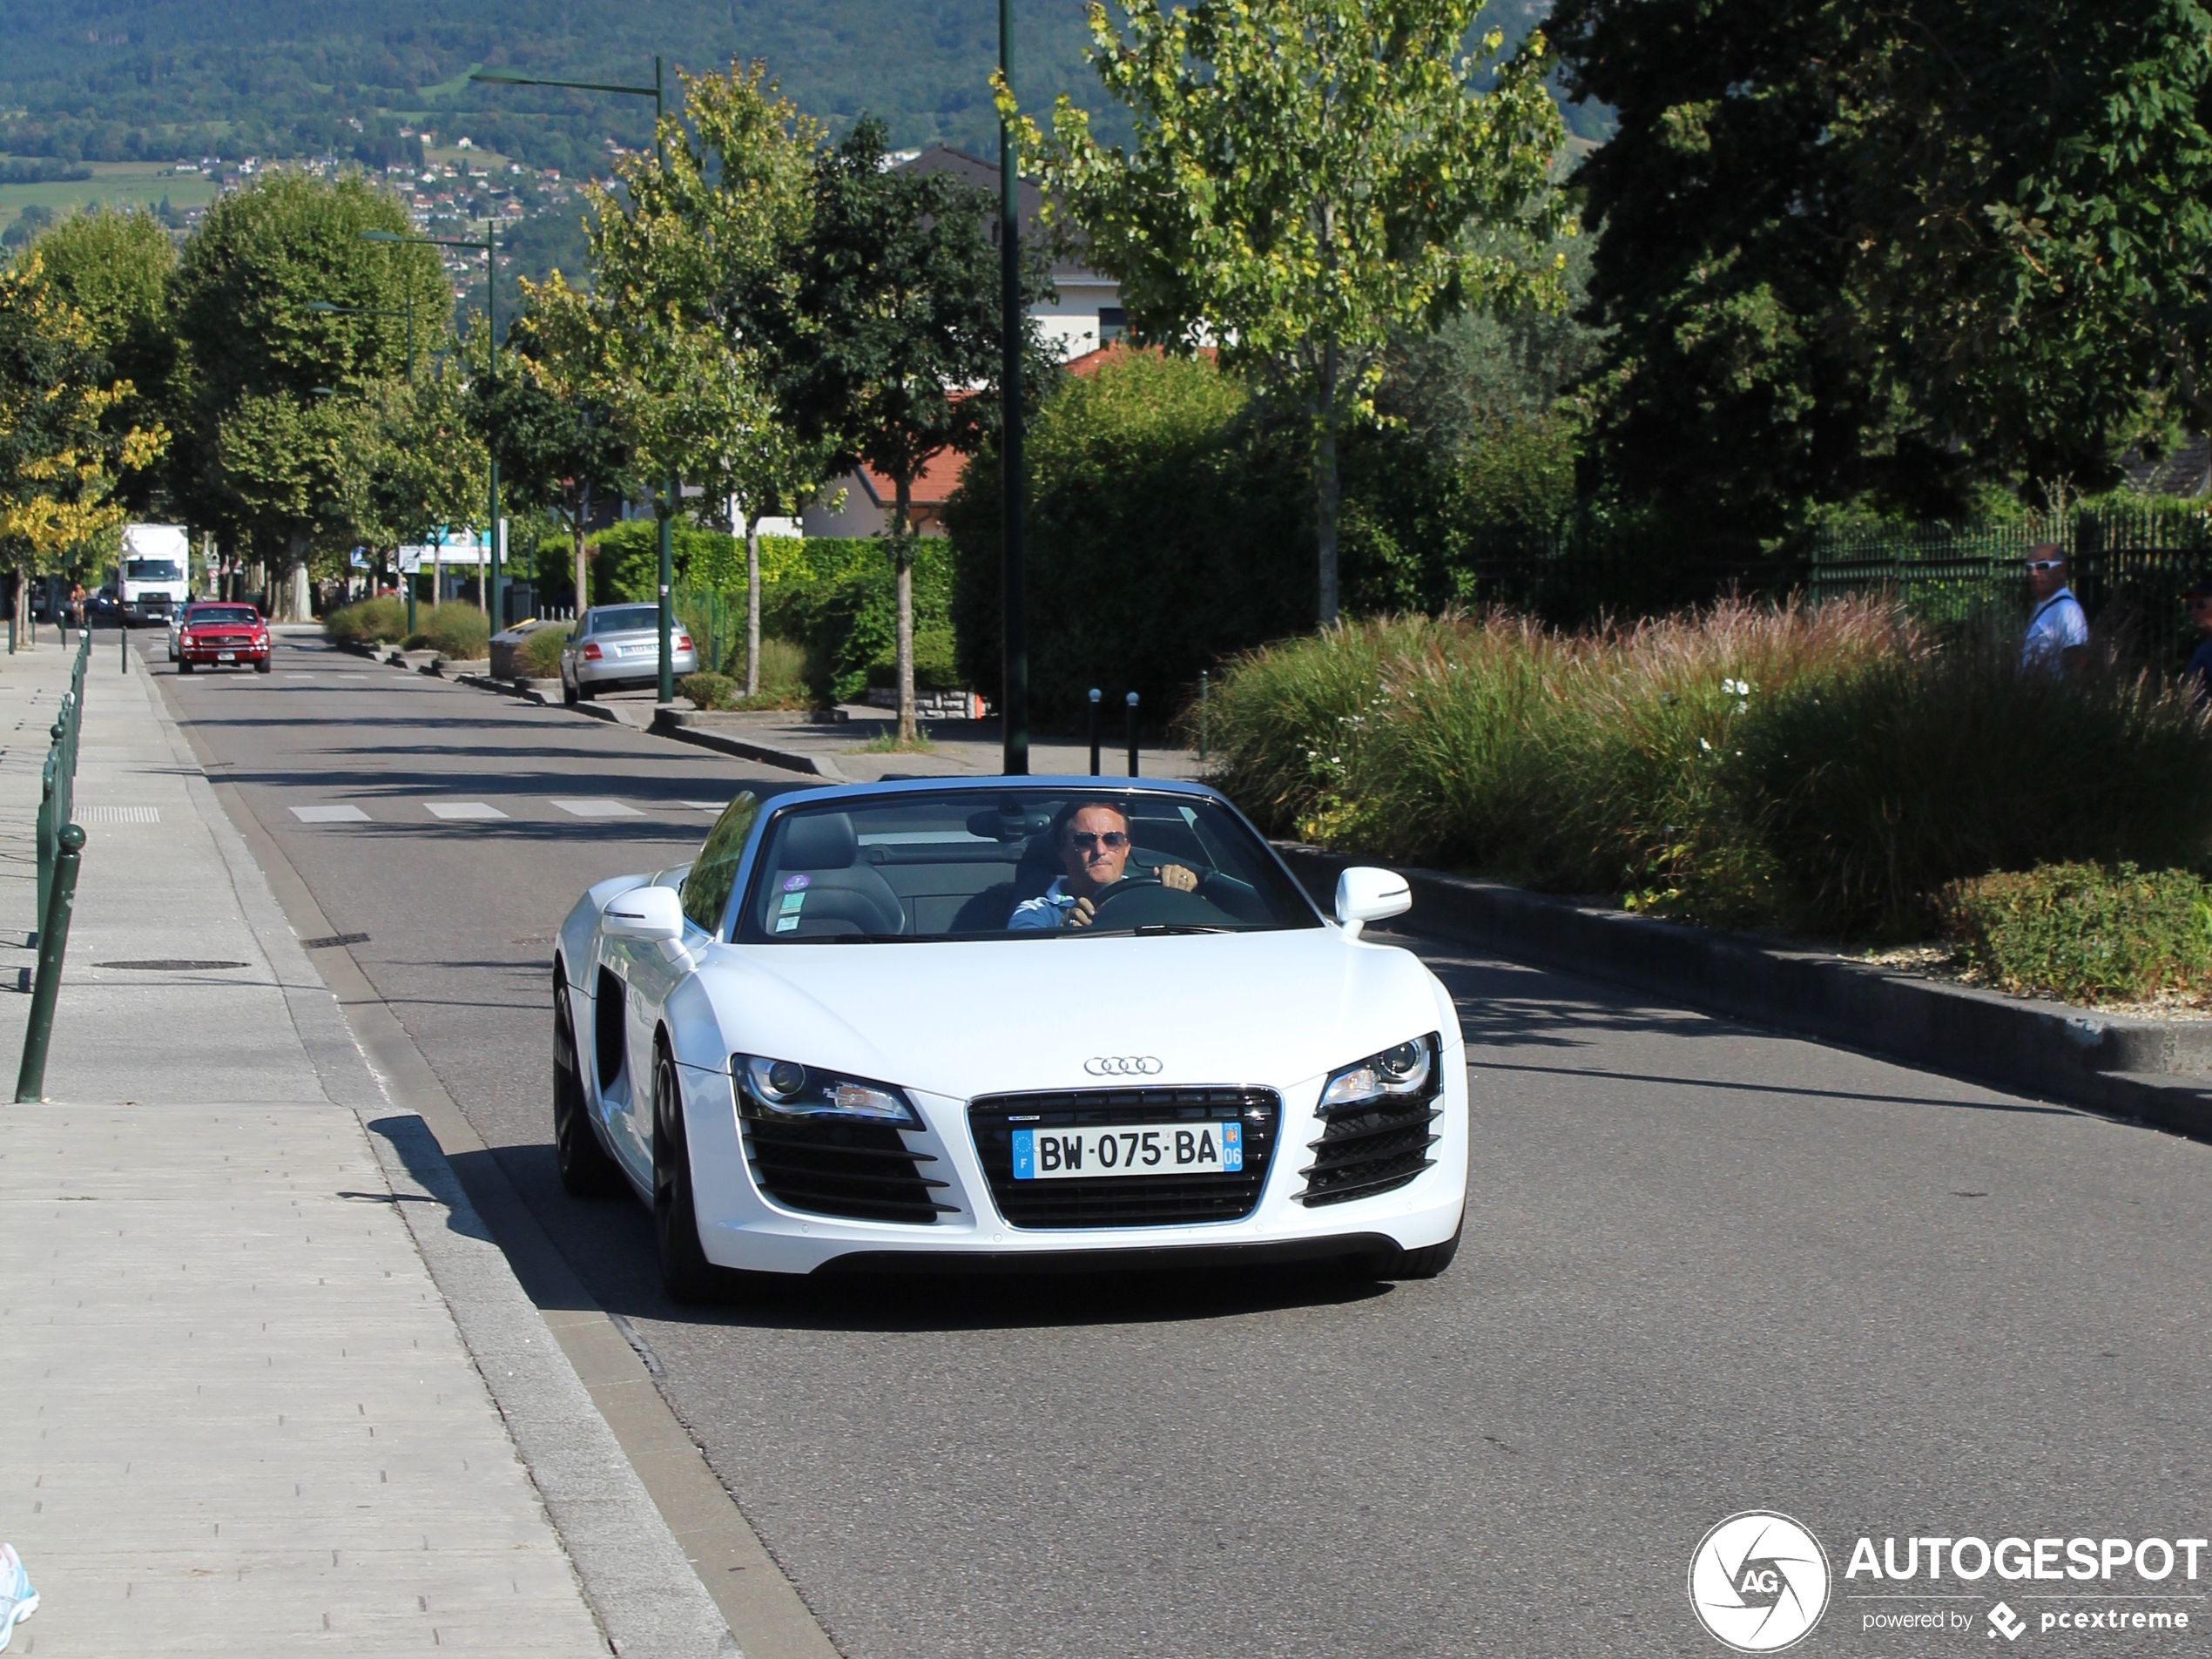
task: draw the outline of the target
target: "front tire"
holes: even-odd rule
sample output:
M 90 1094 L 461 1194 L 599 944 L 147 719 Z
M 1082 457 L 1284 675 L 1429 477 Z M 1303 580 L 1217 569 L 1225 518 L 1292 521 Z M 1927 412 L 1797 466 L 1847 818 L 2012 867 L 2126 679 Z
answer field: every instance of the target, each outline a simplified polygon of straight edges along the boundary
M 653 1075 L 653 1217 L 656 1253 L 664 1288 L 674 1302 L 693 1305 L 717 1299 L 722 1289 L 722 1275 L 706 1258 L 700 1243 L 679 1087 L 675 1065 L 664 1041 L 656 1041 Z
M 180 657 L 178 660 L 178 670 L 179 673 L 188 675 L 193 672 L 195 665 L 189 658 Z
M 590 1198 L 612 1195 L 623 1185 L 619 1171 L 602 1145 L 589 1120 L 588 1101 L 583 1083 L 565 977 L 556 970 L 554 985 L 555 1006 L 553 1103 L 554 1141 L 557 1166 L 563 1190 L 574 1197 Z
M 273 672 L 273 659 L 266 655 L 254 664 L 254 671 L 265 675 Z

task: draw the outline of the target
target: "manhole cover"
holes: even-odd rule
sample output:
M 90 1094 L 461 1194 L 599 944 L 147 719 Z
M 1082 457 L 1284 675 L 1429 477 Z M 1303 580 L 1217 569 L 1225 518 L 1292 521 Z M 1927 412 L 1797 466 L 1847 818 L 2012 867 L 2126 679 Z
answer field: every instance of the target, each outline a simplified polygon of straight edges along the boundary
M 99 968 L 154 971 L 192 971 L 239 968 L 250 966 L 245 961 L 187 959 L 149 959 L 100 962 L 93 965 Z

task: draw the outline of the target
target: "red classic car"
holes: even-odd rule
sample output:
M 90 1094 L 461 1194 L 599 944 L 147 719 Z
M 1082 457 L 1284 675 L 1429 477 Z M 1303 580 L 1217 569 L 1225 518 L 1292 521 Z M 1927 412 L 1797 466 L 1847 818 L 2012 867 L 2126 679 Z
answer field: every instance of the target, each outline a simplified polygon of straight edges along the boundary
M 178 660 L 179 673 L 190 673 L 199 666 L 249 665 L 261 674 L 271 671 L 270 636 L 266 623 L 254 605 L 235 603 L 198 602 L 186 605 L 179 619 Z

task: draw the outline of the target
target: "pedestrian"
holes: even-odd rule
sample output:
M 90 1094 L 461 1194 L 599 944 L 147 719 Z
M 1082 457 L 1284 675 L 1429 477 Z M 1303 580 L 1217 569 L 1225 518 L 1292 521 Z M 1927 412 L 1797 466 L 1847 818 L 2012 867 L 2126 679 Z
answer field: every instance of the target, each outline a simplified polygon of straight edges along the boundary
M 80 637 L 84 634 L 85 628 L 85 613 L 86 594 L 81 582 L 73 581 L 69 597 L 70 611 Z
M 2190 621 L 2201 637 L 2182 673 L 2181 684 L 2193 703 L 2202 705 L 2212 698 L 2212 580 L 2201 580 L 2188 589 L 2185 596 Z
M 2087 659 L 2088 636 L 2086 616 L 2068 584 L 2068 560 L 2056 543 L 2036 543 L 2028 550 L 2027 565 L 2030 591 L 2035 604 L 2022 644 L 2020 664 L 2022 671 L 2051 674 L 2074 671 Z

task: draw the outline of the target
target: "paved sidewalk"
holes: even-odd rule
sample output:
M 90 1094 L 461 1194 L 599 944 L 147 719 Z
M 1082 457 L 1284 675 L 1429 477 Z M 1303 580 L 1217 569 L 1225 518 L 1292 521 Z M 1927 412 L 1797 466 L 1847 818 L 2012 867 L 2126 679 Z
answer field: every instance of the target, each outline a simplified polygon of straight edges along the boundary
M 16 1634 L 10 1656 L 440 1652 L 536 1656 L 734 1653 L 736 1645 L 417 1116 L 395 1112 L 141 669 L 120 674 L 113 634 L 96 634 L 76 799 L 89 840 L 43 1104 L 0 1106 L 0 1420 L 8 1425 L 0 1534 L 22 1552 L 44 1605 Z M 30 833 L 48 725 L 67 681 L 70 654 L 50 645 L 0 664 L 0 1064 L 13 1079 L 29 997 L 5 994 L 28 951 L 36 873 Z

